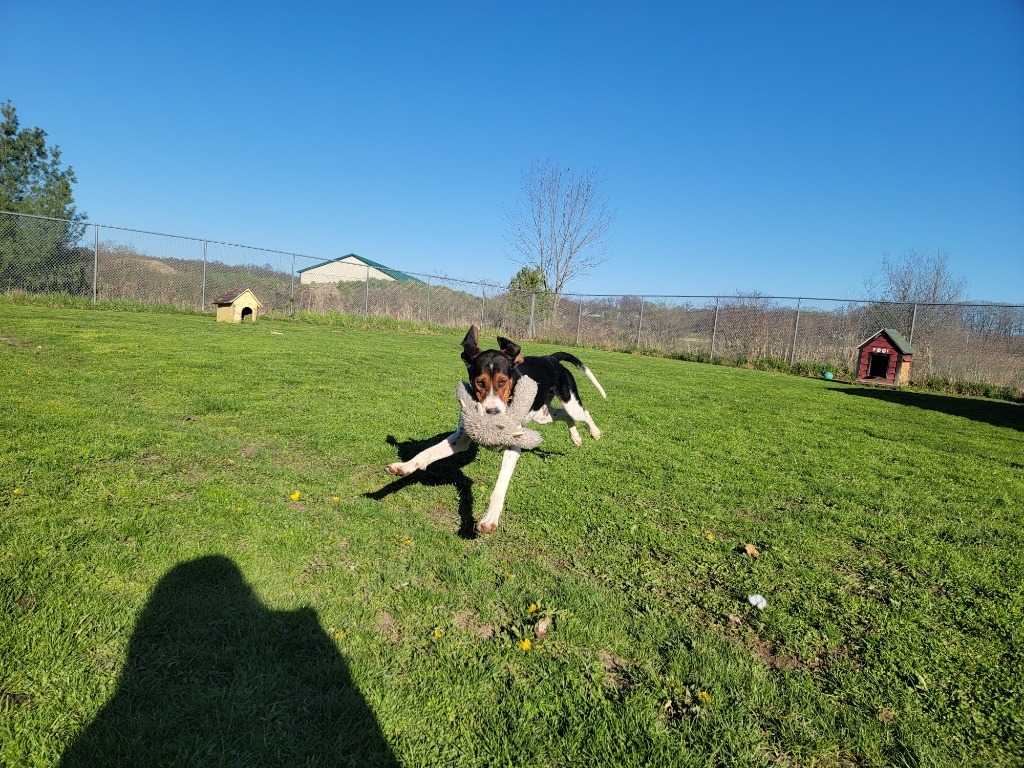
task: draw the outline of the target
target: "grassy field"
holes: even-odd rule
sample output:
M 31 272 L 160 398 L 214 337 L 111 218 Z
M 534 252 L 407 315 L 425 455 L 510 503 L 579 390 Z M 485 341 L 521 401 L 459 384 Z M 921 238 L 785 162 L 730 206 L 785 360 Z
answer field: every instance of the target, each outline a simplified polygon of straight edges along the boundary
M 5 765 L 802 766 L 1017 766 L 1024 751 L 1024 407 L 1011 403 L 870 389 L 819 380 L 588 350 L 579 353 L 609 392 L 604 402 L 580 376 L 581 393 L 605 436 L 574 449 L 562 424 L 543 426 L 544 443 L 518 463 L 499 533 L 474 538 L 501 456 L 473 450 L 400 481 L 382 470 L 451 430 L 457 417 L 453 386 L 464 374 L 455 337 L 274 322 L 232 327 L 201 317 L 0 305 L 0 763 Z M 763 612 L 747 603 L 752 592 L 766 597 Z M 526 344 L 527 355 L 553 349 Z

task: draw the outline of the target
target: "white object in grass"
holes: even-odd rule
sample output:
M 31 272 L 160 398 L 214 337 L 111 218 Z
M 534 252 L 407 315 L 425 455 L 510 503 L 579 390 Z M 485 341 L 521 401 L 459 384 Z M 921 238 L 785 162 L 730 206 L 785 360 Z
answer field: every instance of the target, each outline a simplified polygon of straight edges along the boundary
M 765 598 L 758 594 L 747 595 L 747 601 L 754 607 L 760 610 L 764 610 L 767 604 Z

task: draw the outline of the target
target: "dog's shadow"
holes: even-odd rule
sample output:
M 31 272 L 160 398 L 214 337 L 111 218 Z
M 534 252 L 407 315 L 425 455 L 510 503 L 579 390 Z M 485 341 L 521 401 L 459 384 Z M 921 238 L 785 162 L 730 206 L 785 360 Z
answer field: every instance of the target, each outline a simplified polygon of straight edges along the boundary
M 476 537 L 473 515 L 472 480 L 464 474 L 463 468 L 476 459 L 479 448 L 475 443 L 462 452 L 433 463 L 429 467 L 402 478 L 398 478 L 376 492 L 364 494 L 366 498 L 380 500 L 410 485 L 422 485 L 431 487 L 450 485 L 457 489 L 460 523 L 459 536 L 466 539 L 472 539 Z M 400 461 L 408 461 L 425 449 L 448 438 L 451 433 L 448 431 L 427 439 L 399 441 L 392 435 L 388 435 L 387 443 L 396 447 Z
M 364 494 L 365 498 L 379 501 L 394 493 L 411 485 L 421 485 L 432 487 L 449 485 L 455 487 L 458 497 L 460 525 L 458 535 L 465 539 L 475 539 L 477 535 L 473 515 L 473 482 L 462 470 L 477 458 L 479 446 L 474 443 L 464 451 L 435 462 L 425 469 L 395 480 L 377 491 Z M 396 447 L 400 461 L 408 461 L 425 449 L 447 439 L 451 433 L 444 432 L 428 439 L 399 441 L 392 435 L 387 435 L 386 442 Z M 559 453 L 535 449 L 529 452 L 544 458 Z

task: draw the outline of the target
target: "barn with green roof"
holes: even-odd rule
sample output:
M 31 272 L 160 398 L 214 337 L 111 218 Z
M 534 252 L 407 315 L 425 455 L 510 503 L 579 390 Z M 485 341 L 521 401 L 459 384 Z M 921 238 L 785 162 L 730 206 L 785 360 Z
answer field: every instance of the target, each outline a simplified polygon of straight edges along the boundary
M 378 280 L 408 282 L 423 282 L 415 277 L 352 253 L 342 257 L 324 262 L 299 270 L 300 284 L 352 282 L 371 280 Z

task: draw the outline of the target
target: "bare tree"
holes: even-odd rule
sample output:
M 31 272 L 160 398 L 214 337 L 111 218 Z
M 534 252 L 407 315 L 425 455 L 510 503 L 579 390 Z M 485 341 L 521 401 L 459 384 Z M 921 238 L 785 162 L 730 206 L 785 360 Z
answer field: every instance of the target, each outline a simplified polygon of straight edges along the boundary
M 873 274 L 865 278 L 865 285 L 870 299 L 904 302 L 941 303 L 955 303 L 963 300 L 966 287 L 966 279 L 953 276 L 948 263 L 948 253 L 938 249 L 934 254 L 926 255 L 912 249 L 899 258 L 894 260 L 887 254 L 883 254 L 881 274 Z
M 603 189 L 605 176 L 593 168 L 576 174 L 549 159 L 534 161 L 522 175 L 520 187 L 521 196 L 516 207 L 505 211 L 507 227 L 506 241 L 515 253 L 508 256 L 516 263 L 541 270 L 554 294 L 555 309 L 562 293 L 571 281 L 588 273 L 607 258 L 609 234 L 618 212 L 610 207 Z

